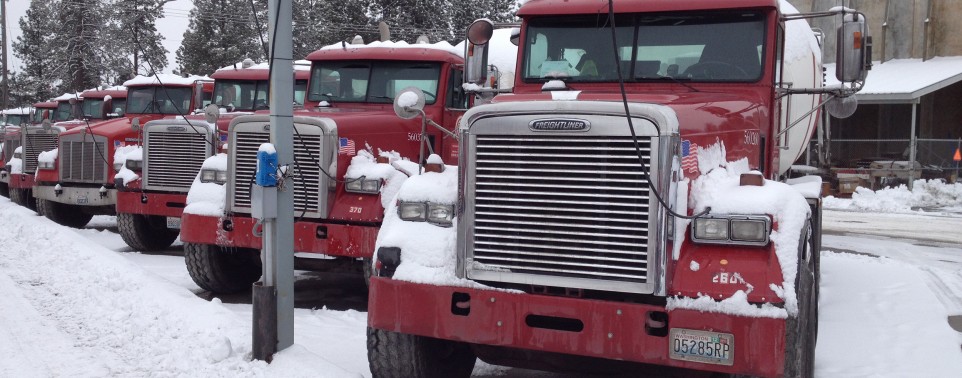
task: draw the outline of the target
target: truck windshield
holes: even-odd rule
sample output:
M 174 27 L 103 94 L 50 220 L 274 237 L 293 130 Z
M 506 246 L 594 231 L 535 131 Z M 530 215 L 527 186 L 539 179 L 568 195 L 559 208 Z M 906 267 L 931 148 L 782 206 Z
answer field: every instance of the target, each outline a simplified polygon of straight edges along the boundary
M 74 107 L 67 101 L 59 101 L 56 109 L 54 115 L 52 122 L 57 122 L 70 120 L 75 118 L 74 111 L 73 112 Z
M 191 101 L 192 89 L 188 87 L 176 87 L 146 86 L 131 88 L 128 91 L 126 113 L 131 114 L 186 114 L 191 111 L 190 106 Z
M 18 126 L 27 122 L 29 118 L 29 115 L 15 114 L 7 114 L 6 117 L 6 123 L 12 125 L 16 125 Z
M 113 115 L 121 115 L 126 107 L 126 98 L 114 98 L 111 105 L 113 109 L 109 112 Z
M 569 82 L 616 82 L 618 78 L 615 65 L 620 63 L 623 79 L 630 82 L 666 80 L 677 80 L 713 82 L 754 82 L 761 78 L 765 32 L 765 18 L 761 13 L 746 11 L 621 15 L 616 17 L 617 50 L 612 47 L 610 28 L 606 17 L 588 16 L 554 17 L 547 19 L 532 19 L 528 22 L 524 52 L 523 79 L 527 82 L 541 82 L 552 79 L 559 79 Z
M 36 108 L 32 117 L 32 119 L 31 123 L 38 124 L 42 123 L 44 115 L 43 116 L 44 111 L 48 110 L 49 109 L 40 108 Z
M 213 103 L 222 107 L 232 107 L 236 110 L 245 111 L 268 109 L 268 101 L 269 81 L 265 80 L 217 80 L 215 84 L 213 98 Z
M 86 97 L 82 103 L 82 112 L 84 116 L 94 119 L 103 119 L 103 108 L 104 100 L 100 99 L 87 99 Z
M 312 69 L 308 99 L 312 101 L 379 103 L 392 103 L 397 93 L 408 87 L 417 87 L 425 93 L 425 104 L 433 104 L 437 99 L 437 95 L 440 72 L 440 63 L 392 61 L 370 61 L 366 62 L 350 61 L 326 61 L 316 63 Z

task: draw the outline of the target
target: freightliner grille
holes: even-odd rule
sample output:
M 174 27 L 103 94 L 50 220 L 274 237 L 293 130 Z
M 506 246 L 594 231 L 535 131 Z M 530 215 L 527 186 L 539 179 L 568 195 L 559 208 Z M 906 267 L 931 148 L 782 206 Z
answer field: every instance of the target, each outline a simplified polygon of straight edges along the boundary
M 41 152 L 50 151 L 57 148 L 57 135 L 55 131 L 28 131 L 25 136 L 26 140 L 23 150 L 24 152 L 23 157 L 24 173 L 31 173 L 35 172 L 38 163 L 37 158 Z
M 473 207 L 473 264 L 483 270 L 580 279 L 646 283 L 648 278 L 649 206 L 649 186 L 630 136 L 604 136 L 478 135 L 475 153 L 476 167 L 473 176 L 475 201 L 466 204 Z M 645 165 L 650 165 L 651 147 L 650 138 L 639 138 Z M 563 280 L 557 280 L 559 286 L 565 286 Z
M 100 183 L 106 181 L 107 163 L 107 153 L 105 143 L 100 140 L 91 142 L 89 134 L 84 141 L 61 140 L 59 152 L 60 176 L 62 181 L 69 182 Z
M 167 131 L 164 125 L 156 128 L 152 127 L 146 131 L 145 146 L 145 168 L 144 177 L 146 189 L 187 192 L 205 160 L 211 153 L 212 149 L 210 141 L 212 137 L 206 128 L 199 128 L 196 132 L 188 126 L 172 126 L 185 131 Z M 157 129 L 161 131 L 151 131 Z
M 321 195 L 320 186 L 321 172 L 317 164 L 321 159 L 323 148 L 321 135 L 304 135 L 302 130 L 302 136 L 294 136 L 295 175 L 293 179 L 294 185 L 294 202 L 295 216 L 317 216 L 321 209 L 319 200 Z M 231 168 L 236 169 L 230 176 L 234 188 L 233 195 L 233 208 L 237 211 L 250 211 L 251 205 L 251 198 L 250 191 L 253 184 L 256 167 L 256 155 L 261 144 L 270 142 L 270 135 L 268 131 L 262 132 L 234 132 L 233 137 L 233 142 L 230 146 L 231 153 L 235 155 L 235 163 Z M 326 187 L 323 195 L 327 196 Z

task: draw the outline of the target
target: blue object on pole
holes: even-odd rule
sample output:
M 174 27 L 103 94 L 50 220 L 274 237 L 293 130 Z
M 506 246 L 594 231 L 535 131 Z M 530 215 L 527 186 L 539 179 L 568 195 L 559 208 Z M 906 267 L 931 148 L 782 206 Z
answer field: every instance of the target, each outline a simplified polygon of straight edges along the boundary
M 278 156 L 276 151 L 267 151 L 263 148 L 257 152 L 257 168 L 255 178 L 256 185 L 264 187 L 277 187 Z

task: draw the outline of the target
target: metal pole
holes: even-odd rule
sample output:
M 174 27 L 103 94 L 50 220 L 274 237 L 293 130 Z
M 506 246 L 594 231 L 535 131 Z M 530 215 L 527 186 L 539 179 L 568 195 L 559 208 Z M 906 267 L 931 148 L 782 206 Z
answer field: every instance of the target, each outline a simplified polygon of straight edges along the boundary
M 2 18 L 0 18 L 0 28 L 2 28 L 2 38 L 0 38 L 2 45 L 2 52 L 3 56 L 1 70 L 2 68 L 2 97 L 0 100 L 3 109 L 8 109 L 9 97 L 8 59 L 7 42 L 7 23 L 6 0 L 0 0 L 0 13 L 2 13 Z
M 293 206 L 293 180 L 283 177 L 278 184 L 277 197 L 277 219 L 272 222 L 265 222 L 263 242 L 263 263 L 264 289 L 271 291 L 276 297 L 276 306 L 261 306 L 276 316 L 276 350 L 280 351 L 292 345 L 294 340 L 293 317 L 293 244 L 294 237 L 293 226 L 294 211 Z M 278 154 L 278 163 L 281 168 L 293 167 L 293 68 L 292 5 L 291 0 L 268 0 L 269 9 L 270 63 L 271 67 L 270 80 L 270 139 Z M 255 327 L 258 319 L 271 319 L 269 315 L 254 313 Z
M 911 128 L 910 143 L 909 166 L 909 171 L 908 186 L 909 190 L 912 190 L 914 181 L 914 175 L 915 169 L 914 164 L 916 160 L 917 145 L 916 129 L 918 100 L 915 100 L 912 104 L 912 115 Z

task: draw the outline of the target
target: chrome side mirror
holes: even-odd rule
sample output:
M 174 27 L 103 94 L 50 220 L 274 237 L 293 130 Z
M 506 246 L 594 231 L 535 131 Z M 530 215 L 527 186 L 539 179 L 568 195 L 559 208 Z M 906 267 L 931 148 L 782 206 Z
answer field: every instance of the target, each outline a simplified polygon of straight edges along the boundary
M 467 40 L 465 44 L 465 83 L 483 84 L 487 77 L 487 45 L 493 35 L 494 26 L 492 22 L 486 19 L 480 19 L 473 22 L 467 29 Z
M 395 98 L 393 106 L 396 115 L 403 119 L 412 119 L 418 116 L 422 111 L 425 105 L 425 97 L 423 92 L 417 87 L 407 87 L 400 91 Z
M 868 28 L 861 13 L 844 14 L 845 21 L 837 28 L 836 77 L 842 82 L 851 82 L 864 81 L 868 72 L 871 68 L 872 40 L 868 33 Z

